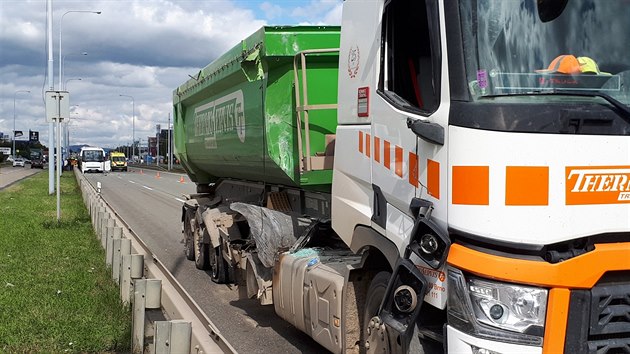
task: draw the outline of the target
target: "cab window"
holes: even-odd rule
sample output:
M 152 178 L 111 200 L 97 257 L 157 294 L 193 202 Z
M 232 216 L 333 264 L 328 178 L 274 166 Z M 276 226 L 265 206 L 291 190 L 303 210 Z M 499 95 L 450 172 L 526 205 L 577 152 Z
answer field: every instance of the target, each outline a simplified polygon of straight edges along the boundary
M 383 15 L 382 26 L 381 63 L 379 83 L 379 92 L 390 103 L 399 108 L 426 115 L 435 111 L 439 103 L 439 43 L 432 34 L 438 34 L 437 15 L 433 8 L 432 0 L 423 1 L 391 0 L 386 3 Z

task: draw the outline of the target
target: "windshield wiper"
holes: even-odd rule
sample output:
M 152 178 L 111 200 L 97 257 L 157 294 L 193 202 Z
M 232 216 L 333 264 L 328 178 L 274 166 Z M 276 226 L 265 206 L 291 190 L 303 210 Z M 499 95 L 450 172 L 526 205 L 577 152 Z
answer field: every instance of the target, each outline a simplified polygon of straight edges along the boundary
M 552 92 L 565 95 L 581 96 L 590 97 L 600 97 L 604 99 L 614 106 L 614 107 L 623 112 L 622 118 L 623 118 L 630 122 L 630 107 L 629 107 L 613 97 L 606 93 L 598 91 L 578 91 L 556 90 L 552 91 Z
M 521 93 L 516 93 L 493 95 L 486 95 L 480 97 L 487 98 L 513 96 L 524 96 L 547 95 L 565 95 L 570 96 L 593 97 L 598 97 L 602 98 L 614 106 L 618 110 L 622 112 L 618 115 L 630 123 L 630 107 L 629 107 L 608 94 L 598 91 L 583 91 L 561 90 L 546 90 L 544 91 L 527 92 Z

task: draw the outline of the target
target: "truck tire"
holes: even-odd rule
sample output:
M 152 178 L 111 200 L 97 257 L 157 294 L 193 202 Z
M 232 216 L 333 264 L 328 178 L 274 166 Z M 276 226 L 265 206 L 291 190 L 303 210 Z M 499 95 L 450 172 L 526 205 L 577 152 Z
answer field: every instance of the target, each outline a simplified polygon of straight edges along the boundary
M 389 345 L 386 334 L 383 341 L 380 337 L 377 342 L 368 343 L 370 339 L 368 328 L 372 319 L 377 313 L 386 291 L 389 280 L 392 275 L 386 271 L 378 273 L 373 279 L 367 292 L 364 314 L 362 331 L 361 336 L 361 353 L 390 353 L 394 349 Z M 428 339 L 419 339 L 417 327 L 409 344 L 409 353 L 426 354 L 436 354 L 443 353 L 444 351 L 441 343 Z
M 228 282 L 227 269 L 228 265 L 222 255 L 223 249 L 222 243 L 220 243 L 218 247 L 214 248 L 210 253 L 210 257 L 211 277 L 212 281 L 218 284 L 224 284 Z
M 369 328 L 373 317 L 377 315 L 381 303 L 385 295 L 388 283 L 392 273 L 385 271 L 381 271 L 372 280 L 368 289 L 366 299 L 361 334 L 361 353 L 371 353 L 382 352 L 389 353 L 389 347 L 386 335 L 384 340 L 378 343 L 370 343 L 370 339 L 371 329 Z
M 194 238 L 195 264 L 196 268 L 202 270 L 207 270 L 209 266 L 208 244 L 203 243 L 203 236 L 205 232 L 206 232 L 204 228 L 197 228 L 194 234 Z
M 193 220 L 194 210 L 187 210 L 185 214 L 183 238 L 184 238 L 184 253 L 187 260 L 195 260 L 194 239 L 194 228 L 195 228 L 192 224 Z

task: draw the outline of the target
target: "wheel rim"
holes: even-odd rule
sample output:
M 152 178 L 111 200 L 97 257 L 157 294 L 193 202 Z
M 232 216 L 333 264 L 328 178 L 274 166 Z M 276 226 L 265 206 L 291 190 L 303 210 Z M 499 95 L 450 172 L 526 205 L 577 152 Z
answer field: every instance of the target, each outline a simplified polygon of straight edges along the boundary
M 370 321 L 367 328 L 367 332 L 368 336 L 365 344 L 365 348 L 367 353 L 389 353 L 389 341 L 386 329 L 384 324 L 378 316 L 374 316 Z
M 218 261 L 219 257 L 217 253 L 216 249 L 212 249 L 210 253 L 210 254 L 211 274 L 214 280 L 218 278 L 218 270 L 219 266 Z
M 368 290 L 365 306 L 363 329 L 363 343 L 366 353 L 390 353 L 390 345 L 386 327 L 380 317 L 378 317 L 378 310 L 386 292 L 388 282 L 391 274 L 387 272 L 379 272 L 373 279 Z
M 192 230 L 191 219 L 187 212 L 186 219 L 184 225 L 184 241 L 185 251 L 187 255 L 189 254 L 193 247 L 192 242 Z
M 199 229 L 196 229 L 194 233 L 194 243 L 193 241 L 194 247 L 195 257 L 198 261 L 200 259 L 201 255 L 201 250 L 202 244 Z

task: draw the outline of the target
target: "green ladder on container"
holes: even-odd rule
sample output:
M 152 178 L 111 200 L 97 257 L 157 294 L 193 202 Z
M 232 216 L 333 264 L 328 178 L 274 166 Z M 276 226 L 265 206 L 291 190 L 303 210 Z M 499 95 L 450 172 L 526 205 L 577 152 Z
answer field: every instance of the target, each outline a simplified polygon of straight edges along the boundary
M 311 155 L 310 138 L 309 111 L 316 110 L 337 110 L 338 103 L 326 104 L 308 104 L 307 76 L 307 55 L 318 55 L 332 53 L 339 53 L 339 48 L 329 48 L 327 49 L 315 49 L 302 51 L 295 55 L 294 60 L 294 73 L 296 102 L 298 151 L 300 164 L 300 171 L 303 173 L 315 170 L 329 170 L 333 168 L 334 158 L 334 146 L 335 134 L 326 135 L 326 147 L 324 152 L 318 152 L 313 156 Z M 302 95 L 300 95 L 299 76 L 300 70 L 302 79 Z M 304 129 L 305 143 L 303 148 L 302 139 L 302 124 L 304 124 Z

